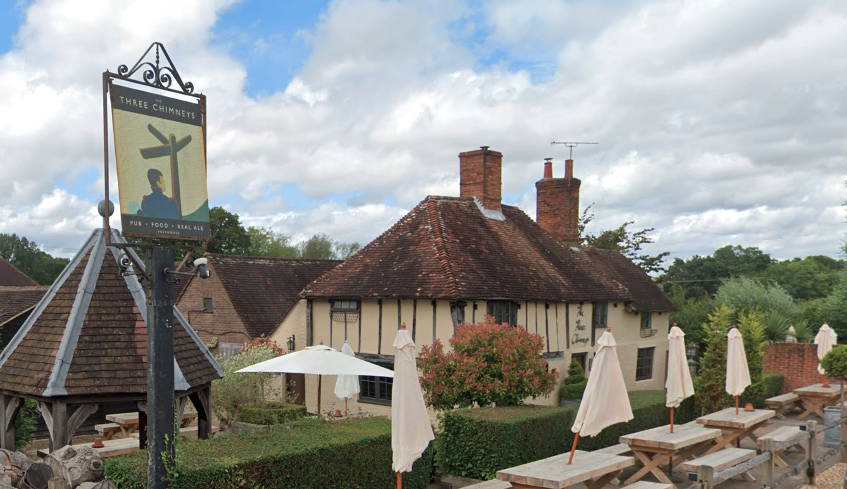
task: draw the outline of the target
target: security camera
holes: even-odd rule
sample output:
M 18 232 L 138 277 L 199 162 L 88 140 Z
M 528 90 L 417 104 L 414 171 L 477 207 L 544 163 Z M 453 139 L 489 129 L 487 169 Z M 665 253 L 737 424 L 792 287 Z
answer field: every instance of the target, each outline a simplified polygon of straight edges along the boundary
M 194 267 L 197 268 L 197 275 L 202 279 L 209 278 L 210 272 L 207 268 L 208 259 L 204 258 L 196 258 L 193 263 Z
M 132 267 L 132 262 L 127 255 L 123 255 L 119 260 L 120 275 L 125 277 L 133 274 Z

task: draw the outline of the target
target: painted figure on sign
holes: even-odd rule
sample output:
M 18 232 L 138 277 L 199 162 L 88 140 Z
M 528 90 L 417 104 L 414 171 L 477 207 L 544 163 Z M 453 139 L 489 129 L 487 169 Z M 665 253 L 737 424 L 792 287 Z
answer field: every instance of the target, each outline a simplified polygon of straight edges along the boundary
M 171 219 L 181 219 L 178 203 L 174 197 L 168 198 L 164 193 L 166 190 L 166 184 L 162 172 L 156 169 L 149 169 L 146 175 L 151 186 L 151 194 L 143 196 L 140 215 L 148 217 Z

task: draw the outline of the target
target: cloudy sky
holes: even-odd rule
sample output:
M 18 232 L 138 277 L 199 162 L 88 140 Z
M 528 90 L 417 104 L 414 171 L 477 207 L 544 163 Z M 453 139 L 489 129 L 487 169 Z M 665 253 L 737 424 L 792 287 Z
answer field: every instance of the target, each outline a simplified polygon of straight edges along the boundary
M 601 144 L 575 148 L 575 175 L 582 180 L 582 206 L 594 203 L 593 233 L 634 219 L 636 229 L 655 227 L 653 252 L 666 250 L 683 259 L 731 244 L 757 247 L 779 259 L 819 254 L 837 257 L 847 229 L 842 203 L 847 195 L 847 2 L 800 2 L 788 0 L 679 1 L 429 0 L 304 2 L 296 0 L 54 0 L 0 1 L 0 232 L 27 236 L 53 255 L 70 256 L 99 222 L 94 205 L 103 198 L 102 71 L 133 64 L 154 40 L 164 43 L 182 76 L 208 97 L 208 159 L 210 204 L 238 213 L 245 224 L 268 227 L 299 239 L 323 232 L 342 242 L 368 243 L 428 195 L 459 195 L 457 153 L 486 145 L 503 153 L 503 200 L 535 217 L 535 183 L 543 174 L 543 158 L 554 157 L 554 176 L 561 176 L 567 149 L 550 141 L 595 141 Z M 112 200 L 118 202 L 112 167 Z

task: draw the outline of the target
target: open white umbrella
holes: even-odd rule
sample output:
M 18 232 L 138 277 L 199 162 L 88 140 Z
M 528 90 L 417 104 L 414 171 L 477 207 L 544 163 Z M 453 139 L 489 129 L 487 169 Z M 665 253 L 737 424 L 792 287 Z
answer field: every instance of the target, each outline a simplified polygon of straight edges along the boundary
M 666 406 L 670 408 L 670 432 L 673 433 L 673 420 L 674 408 L 679 406 L 683 400 L 693 395 L 694 391 L 693 385 L 687 361 L 684 339 L 684 333 L 679 327 L 674 324 L 671 329 L 668 335 L 669 344 L 668 349 L 668 364 L 666 386 Z
M 573 457 L 580 435 L 589 436 L 594 436 L 610 425 L 631 420 L 633 416 L 625 383 L 616 351 L 616 342 L 609 329 L 597 341 L 598 349 L 596 353 L 585 390 L 571 431 L 576 434 L 568 464 L 572 463 Z
M 360 392 L 358 376 L 352 375 L 338 375 L 334 391 L 335 396 L 344 401 L 344 415 L 347 416 L 348 410 L 348 400 L 351 399 Z M 349 356 L 356 356 L 347 341 L 345 341 L 340 352 Z
M 321 375 L 360 375 L 384 377 L 394 377 L 394 372 L 361 359 L 347 355 L 327 346 L 319 345 L 306 348 L 302 350 L 261 362 L 239 370 L 235 373 L 291 373 L 318 374 L 318 413 L 320 416 L 321 400 Z
M 394 341 L 394 346 L 396 350 L 394 366 L 394 379 L 392 389 L 392 435 L 393 469 L 397 474 L 397 489 L 402 487 L 402 472 L 411 472 L 413 463 L 419 458 L 434 437 L 418 377 L 415 356 L 415 346 L 403 323 Z
M 735 396 L 735 409 L 737 415 L 738 413 L 738 397 L 751 383 L 749 371 L 742 336 L 736 327 L 732 327 L 727 334 L 728 339 L 727 346 L 727 364 L 725 388 L 728 394 Z
M 820 361 L 837 343 L 837 333 L 825 323 L 823 323 L 813 342 L 817 345 L 817 355 Z M 817 368 L 819 373 L 822 375 L 822 384 L 824 387 L 828 387 L 828 383 L 825 371 L 819 363 Z

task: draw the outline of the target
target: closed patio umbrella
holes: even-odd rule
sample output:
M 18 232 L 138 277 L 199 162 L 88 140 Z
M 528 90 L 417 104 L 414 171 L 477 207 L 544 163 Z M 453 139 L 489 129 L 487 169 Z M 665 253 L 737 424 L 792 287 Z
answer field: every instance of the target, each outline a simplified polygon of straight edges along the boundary
M 684 332 L 674 323 L 668 335 L 669 344 L 668 349 L 668 364 L 666 386 L 666 406 L 670 408 L 670 432 L 673 433 L 673 420 L 674 408 L 679 406 L 685 398 L 691 397 L 694 393 L 693 385 L 687 361 L 684 339 Z
M 358 376 L 354 375 L 338 375 L 334 391 L 335 396 L 344 401 L 344 415 L 347 416 L 348 412 L 348 400 L 351 399 L 360 392 Z M 354 352 L 346 340 L 342 347 L 341 352 L 349 356 L 355 356 Z
M 415 346 L 404 323 L 396 335 L 394 346 L 396 350 L 394 368 L 391 410 L 393 469 L 397 474 L 397 489 L 402 487 L 402 472 L 411 472 L 413 463 L 420 457 L 434 437 L 418 377 L 415 356 Z
M 235 373 L 293 373 L 318 374 L 318 416 L 321 412 L 321 375 L 360 375 L 384 377 L 394 377 L 394 372 L 361 359 L 347 355 L 325 345 L 317 345 L 261 362 L 239 370 Z
M 817 356 L 820 360 L 834 347 L 837 342 L 837 333 L 825 323 L 823 323 L 813 342 L 817 345 Z M 819 363 L 817 368 L 819 373 L 822 375 L 822 385 L 825 387 L 829 387 L 825 371 Z
M 596 353 L 585 390 L 571 431 L 576 434 L 568 464 L 572 463 L 573 457 L 580 435 L 589 436 L 594 436 L 610 425 L 631 420 L 633 416 L 622 372 L 616 351 L 616 342 L 609 328 L 597 341 L 598 349 Z
M 742 336 L 736 327 L 732 327 L 727 334 L 728 339 L 727 348 L 727 364 L 725 388 L 728 394 L 735 396 L 735 409 L 737 415 L 738 413 L 738 397 L 751 383 L 749 371 Z

